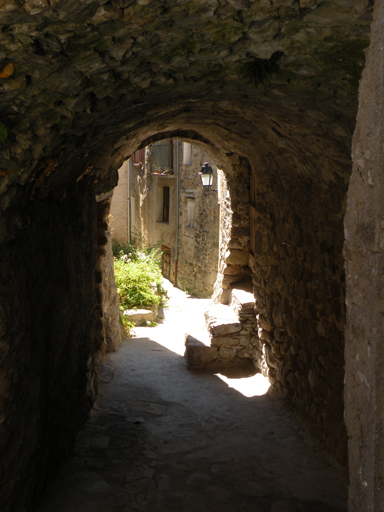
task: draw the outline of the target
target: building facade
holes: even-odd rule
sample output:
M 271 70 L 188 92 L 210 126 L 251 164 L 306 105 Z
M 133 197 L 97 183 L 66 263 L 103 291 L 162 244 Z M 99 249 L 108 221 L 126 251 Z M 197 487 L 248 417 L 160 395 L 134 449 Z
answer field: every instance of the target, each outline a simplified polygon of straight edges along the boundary
M 220 195 L 226 188 L 223 174 L 208 155 L 196 145 L 176 140 L 162 140 L 136 152 L 125 162 L 119 171 L 119 184 L 115 189 L 111 207 L 111 221 L 112 237 L 123 243 L 139 237 L 148 245 L 159 245 L 163 253 L 163 275 L 178 287 L 198 296 L 211 296 L 217 275 L 219 251 Z M 201 168 L 206 161 L 213 170 L 214 175 L 212 187 L 203 187 L 199 174 Z

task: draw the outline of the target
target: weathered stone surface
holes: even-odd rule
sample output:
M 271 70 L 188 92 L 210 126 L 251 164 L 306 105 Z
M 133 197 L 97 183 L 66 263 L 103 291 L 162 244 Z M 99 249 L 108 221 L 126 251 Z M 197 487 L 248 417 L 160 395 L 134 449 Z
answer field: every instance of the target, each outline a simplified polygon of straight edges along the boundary
M 253 294 L 249 292 L 242 290 L 236 289 L 232 289 L 232 298 L 231 303 L 232 307 L 237 309 L 239 307 L 243 311 L 249 311 L 253 312 L 255 300 Z
M 136 325 L 140 325 L 143 323 L 155 321 L 157 317 L 157 313 L 155 311 L 143 309 L 133 309 L 131 310 L 126 310 L 123 312 L 123 316 L 127 318 L 128 321 L 133 321 Z
M 239 336 L 237 334 L 233 337 L 222 335 L 223 336 L 217 335 L 219 336 L 213 336 L 211 339 L 211 345 L 216 346 L 223 346 L 228 347 L 237 345 L 241 345 Z
M 122 337 L 119 319 L 120 315 L 119 300 L 114 274 L 114 269 L 112 247 L 112 243 L 109 233 L 110 194 L 106 198 L 100 197 L 97 206 L 97 238 L 99 245 L 97 254 L 98 258 L 95 270 L 95 293 L 97 300 L 95 307 L 96 313 L 95 346 L 99 346 L 102 353 L 118 350 L 121 343 Z
M 237 275 L 241 273 L 241 269 L 240 265 L 236 264 L 236 265 L 229 264 L 225 267 L 224 271 L 224 275 Z
M 210 332 L 211 336 L 227 335 L 228 334 L 238 332 L 241 330 L 241 325 L 234 311 L 229 307 L 224 305 L 218 304 L 207 310 L 206 315 L 206 320 L 209 332 Z
M 348 510 L 355 512 L 362 510 L 380 510 L 384 499 L 384 489 L 381 483 L 384 477 L 382 464 L 384 448 L 383 399 L 383 369 L 384 255 L 384 204 L 383 200 L 384 184 L 383 178 L 384 138 L 384 62 L 383 58 L 384 38 L 384 2 L 375 2 L 375 14 L 372 29 L 372 41 L 367 56 L 367 65 L 362 78 L 360 92 L 360 103 L 353 143 L 353 171 L 350 185 L 345 223 L 345 242 L 344 251 L 346 262 L 347 298 L 346 352 L 345 416 L 349 439 L 350 493 Z
M 230 265 L 238 265 L 243 266 L 248 264 L 248 254 L 242 251 L 236 250 L 232 250 L 226 259 L 227 264 Z
M 206 369 L 206 367 L 217 359 L 218 352 L 216 347 L 207 347 L 205 344 L 193 337 L 188 335 L 185 341 L 185 345 L 186 347 L 184 356 L 186 360 L 187 364 L 187 369 L 192 370 L 201 370 Z
M 29 208 L 30 227 L 22 235 L 9 242 L 0 253 L 0 315 L 2 328 L 0 348 L 0 409 L 3 420 L 0 424 L 0 439 L 2 454 L 1 498 L 3 510 L 21 510 L 26 503 L 33 504 L 35 494 L 43 489 L 42 473 L 55 473 L 58 464 L 65 460 L 72 447 L 76 433 L 86 418 L 97 389 L 97 359 L 94 355 L 94 310 L 89 305 L 94 303 L 94 279 L 96 235 L 96 215 L 96 204 L 92 187 L 79 183 L 68 190 L 64 201 L 33 201 Z M 27 268 L 22 263 L 24 254 L 29 254 Z M 17 290 L 24 292 L 16 300 Z M 12 283 L 11 287 L 6 286 L 9 278 Z M 18 478 L 10 477 L 17 472 Z M 50 232 L 48 246 L 46 238 Z

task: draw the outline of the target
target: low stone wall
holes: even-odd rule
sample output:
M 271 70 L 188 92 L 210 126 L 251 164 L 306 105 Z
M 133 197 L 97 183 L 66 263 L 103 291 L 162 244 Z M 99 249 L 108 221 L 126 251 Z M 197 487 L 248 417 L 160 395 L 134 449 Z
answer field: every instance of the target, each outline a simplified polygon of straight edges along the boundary
M 214 304 L 208 309 L 205 315 L 211 346 L 207 346 L 189 335 L 186 340 L 186 351 L 187 369 L 194 370 L 217 371 L 229 368 L 241 368 L 251 374 L 256 373 L 259 369 L 258 361 L 262 358 L 258 339 L 254 332 L 254 300 L 253 295 L 241 290 L 232 290 L 230 305 Z
M 248 266 L 250 230 L 249 211 L 249 190 L 248 183 L 250 170 L 248 161 L 235 154 L 230 158 L 233 175 L 229 181 L 224 180 L 224 175 L 221 180 L 222 185 L 220 192 L 220 243 L 218 273 L 212 298 L 215 303 L 229 304 L 231 300 L 231 289 L 242 287 L 248 291 L 252 290 L 251 272 Z M 235 212 L 231 209 L 236 205 Z

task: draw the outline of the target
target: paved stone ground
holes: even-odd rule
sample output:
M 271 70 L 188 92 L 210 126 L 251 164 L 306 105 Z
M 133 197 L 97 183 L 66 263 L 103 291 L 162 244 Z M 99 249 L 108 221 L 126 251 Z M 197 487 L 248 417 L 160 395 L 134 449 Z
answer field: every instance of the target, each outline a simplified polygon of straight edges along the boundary
M 197 337 L 202 334 L 203 313 L 208 301 L 186 297 L 184 293 L 169 286 L 170 301 L 165 313 L 165 320 L 157 327 L 136 328 L 137 337 L 125 342 L 119 352 L 110 355 L 103 366 L 99 398 L 84 430 L 80 433 L 74 454 L 47 491 L 39 512 L 129 512 L 133 511 L 174 512 L 333 512 L 346 510 L 346 481 L 340 468 L 336 468 L 311 445 L 305 443 L 303 433 L 296 419 L 286 407 L 270 395 L 246 396 L 227 384 L 245 384 L 263 380 L 259 378 L 225 381 L 214 375 L 187 372 L 182 354 L 185 331 Z M 256 391 L 249 391 L 244 394 L 253 395 Z

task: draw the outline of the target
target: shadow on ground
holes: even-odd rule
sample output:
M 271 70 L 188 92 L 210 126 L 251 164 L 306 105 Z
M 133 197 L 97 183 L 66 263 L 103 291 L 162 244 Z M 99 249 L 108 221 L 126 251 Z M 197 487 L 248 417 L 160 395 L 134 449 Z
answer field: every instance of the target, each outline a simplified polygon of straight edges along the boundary
M 137 338 L 126 341 L 120 351 L 109 356 L 102 369 L 99 396 L 89 421 L 79 436 L 74 454 L 48 489 L 39 512 L 125 512 L 140 511 L 163 512 L 335 512 L 346 511 L 346 482 L 344 473 L 304 441 L 304 434 L 292 413 L 270 394 L 248 397 L 232 388 L 230 381 L 211 374 L 187 372 L 183 356 L 184 332 L 192 325 L 196 331 L 199 316 L 197 299 L 180 298 L 178 289 L 170 302 L 164 323 L 155 328 L 137 328 Z

